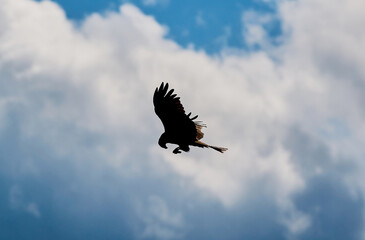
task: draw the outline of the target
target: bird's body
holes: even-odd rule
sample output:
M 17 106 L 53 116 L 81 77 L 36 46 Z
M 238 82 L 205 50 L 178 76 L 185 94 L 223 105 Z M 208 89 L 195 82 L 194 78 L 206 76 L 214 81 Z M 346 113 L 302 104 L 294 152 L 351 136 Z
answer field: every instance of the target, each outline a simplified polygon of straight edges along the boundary
M 161 147 L 166 148 L 166 143 L 177 144 L 178 146 L 172 153 L 181 153 L 180 149 L 186 152 L 190 150 L 189 146 L 206 147 L 212 148 L 222 153 L 228 149 L 226 148 L 211 146 L 200 141 L 204 134 L 201 130 L 205 125 L 198 121 L 193 121 L 199 116 L 190 117 L 191 113 L 185 115 L 185 111 L 180 101 L 180 98 L 173 94 L 174 89 L 168 90 L 168 83 L 162 83 L 159 88 L 156 88 L 153 98 L 153 102 L 155 107 L 155 112 L 161 120 L 165 128 L 165 132 L 161 136 L 158 143 Z

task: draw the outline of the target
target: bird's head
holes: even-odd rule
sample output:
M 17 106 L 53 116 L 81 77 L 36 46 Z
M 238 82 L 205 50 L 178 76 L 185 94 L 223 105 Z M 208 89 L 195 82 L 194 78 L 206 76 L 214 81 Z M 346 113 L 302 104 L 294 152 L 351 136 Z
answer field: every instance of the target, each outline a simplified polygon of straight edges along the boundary
M 166 135 L 164 132 L 160 137 L 158 143 L 160 147 L 167 149 L 166 143 L 167 143 Z

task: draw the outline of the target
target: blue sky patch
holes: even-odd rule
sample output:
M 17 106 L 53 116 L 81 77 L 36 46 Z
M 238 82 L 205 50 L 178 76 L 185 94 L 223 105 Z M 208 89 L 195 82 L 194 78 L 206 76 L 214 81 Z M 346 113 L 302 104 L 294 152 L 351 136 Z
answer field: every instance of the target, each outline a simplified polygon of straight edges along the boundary
M 235 48 L 249 50 L 255 50 L 260 49 L 260 45 L 249 46 L 243 35 L 244 24 L 242 17 L 244 12 L 253 10 L 261 15 L 269 14 L 276 15 L 276 3 L 268 1 L 246 0 L 242 1 L 232 0 L 222 2 L 217 0 L 207 2 L 202 0 L 170 1 L 133 0 L 129 1 L 111 0 L 107 1 L 99 0 L 81 0 L 77 1 L 69 0 L 55 0 L 65 11 L 68 18 L 75 20 L 81 20 L 91 13 L 109 11 L 116 11 L 122 2 L 128 2 L 137 6 L 143 12 L 148 15 L 152 15 L 160 24 L 167 26 L 169 30 L 167 37 L 173 40 L 183 47 L 193 47 L 197 50 L 203 50 L 210 54 L 218 53 L 224 48 Z M 281 33 L 281 26 L 280 22 L 276 17 L 263 25 L 269 40 L 272 44 L 278 44 L 277 38 Z

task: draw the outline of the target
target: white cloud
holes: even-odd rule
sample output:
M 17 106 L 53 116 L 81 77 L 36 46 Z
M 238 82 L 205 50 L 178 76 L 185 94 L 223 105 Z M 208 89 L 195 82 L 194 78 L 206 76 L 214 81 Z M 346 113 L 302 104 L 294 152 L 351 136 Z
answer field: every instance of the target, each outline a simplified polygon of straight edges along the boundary
M 199 11 L 196 16 L 195 19 L 196 25 L 202 27 L 200 26 L 205 26 L 206 24 L 206 23 L 203 17 L 203 12 L 201 11 Z
M 259 13 L 252 10 L 247 10 L 249 11 L 244 12 L 242 18 L 244 28 L 243 29 L 243 36 L 245 41 L 249 46 L 253 46 L 257 45 L 263 47 L 267 46 L 269 44 L 268 39 L 268 35 L 264 27 L 264 25 L 269 23 L 273 20 L 273 16 L 266 14 Z
M 173 173 L 188 185 L 188 190 L 195 189 L 197 198 L 205 196 L 220 202 L 227 208 L 233 208 L 258 191 L 271 198 L 281 212 L 278 218 L 292 234 L 301 233 L 311 226 L 311 216 L 297 209 L 291 196 L 305 190 L 307 181 L 318 168 L 304 167 L 298 160 L 298 153 L 287 147 L 285 143 L 294 126 L 305 134 L 328 147 L 331 151 L 327 166 L 341 163 L 356 164 L 363 170 L 364 120 L 363 102 L 365 50 L 363 5 L 358 1 L 285 1 L 280 4 L 280 13 L 286 37 L 281 47 L 266 46 L 265 51 L 224 53 L 219 57 L 212 57 L 204 53 L 182 48 L 172 41 L 164 38 L 167 30 L 151 17 L 145 15 L 132 5 L 124 4 L 117 13 L 92 14 L 77 27 L 67 20 L 61 8 L 50 1 L 36 2 L 28 0 L 3 0 L 0 9 L 0 80 L 4 86 L 0 91 L 0 126 L 4 128 L 10 111 L 18 111 L 22 136 L 28 139 L 46 142 L 57 156 L 71 156 L 77 159 L 92 159 L 116 167 L 122 176 L 146 170 L 141 165 L 146 164 L 144 159 L 154 159 L 162 165 L 152 165 L 158 169 L 170 166 Z M 208 143 L 230 148 L 225 154 L 193 148 L 190 153 L 178 156 L 157 147 L 157 142 L 162 126 L 153 111 L 151 98 L 154 90 L 162 81 L 169 82 L 180 96 L 186 109 L 199 115 L 208 125 L 204 139 Z M 145 230 L 145 235 L 168 239 L 176 236 L 165 226 L 167 220 L 177 223 L 172 228 L 179 228 L 183 218 L 178 214 L 170 211 L 167 204 L 159 198 L 151 198 L 149 211 L 153 219 Z M 261 25 L 271 20 L 261 16 L 258 22 L 249 22 L 245 36 L 251 44 L 264 44 L 267 37 Z M 327 129 L 330 119 L 339 119 L 350 133 L 338 139 L 321 134 L 321 129 Z M 41 216 L 37 205 L 31 202 L 21 206 L 31 214 Z M 362 176 L 343 173 L 353 185 L 363 185 Z M 87 139 L 90 134 L 98 137 L 97 143 L 90 148 Z M 15 189 L 10 198 L 13 206 L 17 205 L 17 194 Z M 245 13 L 244 19 L 256 19 L 256 13 Z
M 159 4 L 161 4 L 165 5 L 169 3 L 169 0 L 144 0 L 142 1 L 143 5 L 148 6 L 155 6 Z
M 33 203 L 29 203 L 26 207 L 26 211 L 33 215 L 34 216 L 38 218 L 41 216 L 38 206 L 38 205 L 32 202 Z
M 302 233 L 309 228 L 311 224 L 311 220 L 309 216 L 300 212 L 296 210 L 294 206 L 289 203 L 286 207 L 287 211 L 284 211 L 281 219 L 284 225 L 288 228 L 290 236 L 294 236 Z
M 363 154 L 358 144 L 363 143 L 361 122 L 364 116 L 361 106 L 363 99 L 362 95 L 363 83 L 365 72 L 361 66 L 365 63 L 365 57 L 361 53 L 365 46 L 361 37 L 365 33 L 365 28 L 357 24 L 364 19 L 358 9 L 361 4 L 356 1 L 349 1 L 345 3 L 336 2 L 336 4 L 325 1 L 318 3 L 314 1 L 305 1 L 297 3 L 287 2 L 281 6 L 285 26 L 292 34 L 286 45 L 284 54 L 288 73 L 290 70 L 298 85 L 297 90 L 303 89 L 303 93 L 296 95 L 294 103 L 301 102 L 304 108 L 299 111 L 295 111 L 292 117 L 308 130 L 320 137 L 330 146 L 333 153 L 350 155 L 355 158 Z M 348 135 L 337 139 L 328 139 L 328 136 L 321 136 L 320 131 L 335 122 L 341 123 L 342 128 L 347 128 Z M 306 117 L 309 112 L 312 118 Z M 341 127 L 337 124 L 336 128 Z
M 227 26 L 226 25 L 223 29 L 223 33 L 215 39 L 215 43 L 216 43 L 222 46 L 222 48 L 226 48 L 228 45 L 229 38 L 231 37 L 232 33 L 231 27 Z
M 180 213 L 176 213 L 169 208 L 164 200 L 157 196 L 149 196 L 148 199 L 147 206 L 139 206 L 139 210 L 145 224 L 143 229 L 139 235 L 143 238 L 170 239 L 180 239 L 183 235 L 182 230 L 184 226 L 184 222 L 182 217 Z
M 11 209 L 19 211 L 24 211 L 32 215 L 38 219 L 41 215 L 40 211 L 37 204 L 33 202 L 29 202 L 24 199 L 24 195 L 22 189 L 17 185 L 13 185 L 15 186 L 12 186 L 9 192 L 9 201 Z

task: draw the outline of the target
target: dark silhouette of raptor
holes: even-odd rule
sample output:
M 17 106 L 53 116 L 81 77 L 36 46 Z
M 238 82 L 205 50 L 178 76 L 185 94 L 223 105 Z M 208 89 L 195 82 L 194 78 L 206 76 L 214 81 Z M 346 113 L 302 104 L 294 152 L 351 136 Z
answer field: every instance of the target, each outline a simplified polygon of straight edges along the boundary
M 169 85 L 167 84 L 161 83 L 160 87 L 155 90 L 153 98 L 153 101 L 156 113 L 164 125 L 165 131 L 159 139 L 158 144 L 163 148 L 167 149 L 166 143 L 178 144 L 178 147 L 173 152 L 174 154 L 181 153 L 180 149 L 186 152 L 190 151 L 189 145 L 203 148 L 208 147 L 216 150 L 222 153 L 227 150 L 227 148 L 212 146 L 200 141 L 203 138 L 204 134 L 201 130 L 205 125 L 198 121 L 194 121 L 198 116 L 191 117 L 191 112 L 186 115 L 184 108 L 180 102 L 180 98 L 173 94 L 174 89 L 168 90 Z

